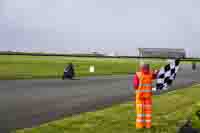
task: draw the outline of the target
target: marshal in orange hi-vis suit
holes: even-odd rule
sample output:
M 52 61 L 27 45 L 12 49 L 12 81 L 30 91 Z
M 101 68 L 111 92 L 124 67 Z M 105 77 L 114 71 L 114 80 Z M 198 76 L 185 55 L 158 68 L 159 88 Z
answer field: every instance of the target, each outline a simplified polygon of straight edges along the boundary
M 151 128 L 152 124 L 151 119 L 152 121 L 152 81 L 155 79 L 158 72 L 156 71 L 154 72 L 150 71 L 149 65 L 148 64 L 144 64 L 141 68 L 140 72 L 136 72 L 136 73 L 134 76 L 133 83 L 134 81 L 134 87 L 136 90 L 136 128 Z

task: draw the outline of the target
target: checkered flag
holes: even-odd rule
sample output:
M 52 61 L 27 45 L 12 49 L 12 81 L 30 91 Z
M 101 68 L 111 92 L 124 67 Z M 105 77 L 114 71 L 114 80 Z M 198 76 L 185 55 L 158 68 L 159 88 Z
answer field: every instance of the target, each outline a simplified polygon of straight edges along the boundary
M 154 89 L 159 90 L 165 90 L 169 87 L 167 86 L 170 86 L 175 79 L 176 78 L 176 74 L 179 68 L 179 62 L 181 62 L 177 59 L 172 62 L 173 63 L 168 64 L 160 69 L 158 74 L 157 77 L 156 84 L 156 88 Z

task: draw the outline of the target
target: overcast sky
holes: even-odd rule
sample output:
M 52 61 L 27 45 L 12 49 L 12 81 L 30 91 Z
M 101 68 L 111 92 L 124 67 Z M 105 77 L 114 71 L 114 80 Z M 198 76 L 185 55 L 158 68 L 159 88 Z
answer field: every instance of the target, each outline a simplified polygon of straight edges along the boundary
M 0 50 L 36 51 L 59 52 L 78 52 L 101 51 L 108 53 L 114 51 L 122 55 L 136 55 L 136 48 L 143 47 L 180 48 L 185 48 L 189 53 L 189 55 L 200 56 L 200 4 L 200 0 L 117 0 L 0 0 Z

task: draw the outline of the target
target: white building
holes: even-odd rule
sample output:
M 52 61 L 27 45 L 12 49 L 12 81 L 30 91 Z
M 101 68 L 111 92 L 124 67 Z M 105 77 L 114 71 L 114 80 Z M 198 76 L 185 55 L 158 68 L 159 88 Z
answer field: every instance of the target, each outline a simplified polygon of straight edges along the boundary
M 116 52 L 112 52 L 107 55 L 108 56 L 118 56 Z

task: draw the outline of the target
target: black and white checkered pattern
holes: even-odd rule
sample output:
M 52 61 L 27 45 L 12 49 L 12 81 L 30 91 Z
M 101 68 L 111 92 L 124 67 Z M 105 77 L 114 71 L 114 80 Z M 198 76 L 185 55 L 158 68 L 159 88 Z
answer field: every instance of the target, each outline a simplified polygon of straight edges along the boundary
M 164 90 L 168 89 L 168 85 L 169 87 L 175 79 L 176 78 L 176 74 L 179 68 L 179 60 L 177 60 L 179 59 L 175 60 L 171 63 L 168 64 L 160 69 L 158 75 L 157 74 L 156 84 L 156 88 L 154 89 L 159 90 Z

